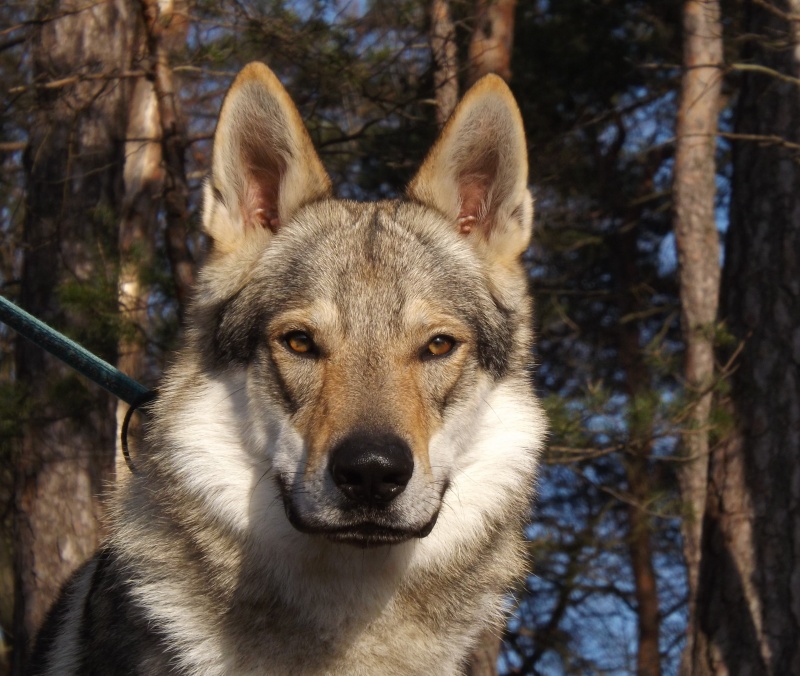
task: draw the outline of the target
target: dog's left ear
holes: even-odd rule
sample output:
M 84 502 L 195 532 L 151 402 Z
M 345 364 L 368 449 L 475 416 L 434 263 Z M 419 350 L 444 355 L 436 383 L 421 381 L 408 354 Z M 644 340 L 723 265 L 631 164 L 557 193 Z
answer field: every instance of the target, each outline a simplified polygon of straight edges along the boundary
M 268 67 L 257 61 L 246 66 L 235 79 L 225 98 L 214 138 L 212 157 L 212 172 L 206 186 L 203 223 L 216 248 L 226 252 L 236 250 L 245 242 L 270 236 L 289 221 L 294 212 L 304 204 L 330 195 L 331 185 L 298 111 L 282 84 Z
M 466 94 L 455 110 L 416 176 L 407 189 L 408 196 L 441 212 L 465 236 L 471 239 L 495 260 L 516 260 L 527 248 L 531 234 L 533 211 L 532 199 L 527 187 L 528 166 L 526 144 L 521 116 L 513 96 L 505 82 L 497 75 L 487 75 L 477 82 Z

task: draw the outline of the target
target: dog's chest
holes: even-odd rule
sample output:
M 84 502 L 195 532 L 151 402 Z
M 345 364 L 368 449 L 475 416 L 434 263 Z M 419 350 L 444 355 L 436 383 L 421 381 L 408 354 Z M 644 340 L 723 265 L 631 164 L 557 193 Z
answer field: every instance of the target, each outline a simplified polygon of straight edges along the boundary
M 458 674 L 474 637 L 484 625 L 475 621 L 477 607 L 467 602 L 457 617 L 446 618 L 447 612 L 423 607 L 414 601 L 401 596 L 388 600 L 384 607 L 377 608 L 370 604 L 349 608 L 322 606 L 301 611 L 280 604 L 247 604 L 231 610 L 227 617 L 218 621 L 214 630 L 202 636 L 193 631 L 172 639 L 182 646 L 181 657 L 186 673 L 208 676 L 254 676 L 295 674 L 299 676 L 372 676 L 376 674 L 404 676 L 439 674 L 445 676 Z

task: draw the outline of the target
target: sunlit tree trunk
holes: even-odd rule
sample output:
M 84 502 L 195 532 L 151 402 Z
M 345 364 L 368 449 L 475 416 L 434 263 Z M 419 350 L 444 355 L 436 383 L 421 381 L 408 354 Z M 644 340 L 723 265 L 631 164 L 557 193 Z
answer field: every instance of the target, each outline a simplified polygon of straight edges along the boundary
M 745 30 L 750 37 L 744 58 L 744 71 L 735 124 L 731 207 L 722 284 L 721 313 L 736 340 L 745 342 L 731 384 L 730 411 L 733 430 L 712 454 L 699 581 L 693 674 L 767 674 L 777 676 L 800 673 L 800 573 L 800 357 L 800 139 L 800 43 L 798 39 L 799 1 L 747 2 Z
M 118 299 L 121 323 L 117 366 L 121 371 L 138 381 L 144 377 L 146 339 L 150 322 L 147 309 L 150 289 L 142 279 L 142 269 L 152 263 L 155 236 L 157 229 L 159 208 L 164 185 L 164 174 L 162 163 L 160 119 L 155 91 L 151 82 L 143 77 L 136 81 L 131 98 L 130 113 L 125 150 L 124 195 L 119 232 L 119 264 Z M 117 462 L 118 478 L 127 477 L 127 471 L 119 447 L 120 439 L 117 433 Z M 117 423 L 119 430 L 130 405 L 121 401 L 117 401 Z
M 151 75 L 155 91 L 160 119 L 163 160 L 165 172 L 163 194 L 166 222 L 166 243 L 181 317 L 189 299 L 194 284 L 195 266 L 188 244 L 188 202 L 189 194 L 185 166 L 186 139 L 185 122 L 180 107 L 174 74 L 169 62 L 170 45 L 184 37 L 188 20 L 186 4 L 183 0 L 140 0 L 146 26 Z
M 146 379 L 145 367 L 146 341 L 151 332 L 150 319 L 148 312 L 149 288 L 142 278 L 142 271 L 152 264 L 155 241 L 159 225 L 159 213 L 168 190 L 166 179 L 170 170 L 169 190 L 178 193 L 177 197 L 169 196 L 175 206 L 168 221 L 166 236 L 179 303 L 185 302 L 193 282 L 194 268 L 186 241 L 186 198 L 188 191 L 183 163 L 183 126 L 179 125 L 179 146 L 173 153 L 171 166 L 165 162 L 162 107 L 171 108 L 166 113 L 176 119 L 179 113 L 170 102 L 160 104 L 154 77 L 141 76 L 136 81 L 132 96 L 126 146 L 125 193 L 119 236 L 120 257 L 119 298 L 122 327 L 118 349 L 118 368 L 136 380 Z M 167 79 L 169 92 L 173 89 L 167 58 L 170 51 L 184 44 L 188 23 L 185 3 L 181 0 L 161 0 L 155 4 L 144 2 L 137 4 L 145 36 L 141 42 L 140 59 L 147 70 L 168 69 L 161 79 Z M 117 409 L 118 428 L 122 423 L 129 407 L 125 402 L 118 402 Z M 117 461 L 120 477 L 127 477 L 128 470 L 118 452 Z M 170 174 L 178 171 L 177 181 Z M 157 12 L 157 18 L 151 18 L 151 12 Z M 175 144 L 174 135 L 168 141 Z
M 683 657 L 683 671 L 687 670 L 693 646 L 695 610 L 703 518 L 705 508 L 709 455 L 709 414 L 712 401 L 711 385 L 714 377 L 714 328 L 717 316 L 720 277 L 719 246 L 715 214 L 716 170 L 715 152 L 722 77 L 723 50 L 719 3 L 715 0 L 689 0 L 683 4 L 683 73 L 677 122 L 673 188 L 675 237 L 678 254 L 682 328 L 686 345 L 685 382 L 688 390 L 690 411 L 682 439 L 685 462 L 678 469 L 682 498 L 686 507 L 682 528 L 689 587 L 689 616 L 686 647 Z
M 494 73 L 509 81 L 511 77 L 511 59 L 514 31 L 514 16 L 517 0 L 476 0 L 476 22 L 469 45 L 468 84 L 472 84 L 481 77 L 489 73 Z
M 131 68 L 132 12 L 127 0 L 87 3 L 80 0 L 41 3 L 38 26 L 32 42 L 34 81 L 42 84 L 77 75 L 77 79 L 55 88 L 38 89 L 30 129 L 26 163 L 27 185 L 21 303 L 28 311 L 81 340 L 90 349 L 113 362 L 115 356 L 117 215 L 122 191 L 128 81 L 119 77 Z M 29 416 L 16 465 L 14 494 L 15 574 L 14 672 L 22 673 L 30 642 L 64 579 L 95 550 L 101 535 L 101 495 L 113 477 L 115 416 L 112 398 L 80 378 L 47 354 L 20 339 L 16 351 L 18 380 L 27 387 Z
M 441 127 L 453 111 L 458 101 L 459 92 L 458 81 L 458 60 L 455 29 L 451 16 L 449 0 L 431 0 L 431 21 L 430 36 L 434 70 L 433 76 L 434 80 L 437 124 Z

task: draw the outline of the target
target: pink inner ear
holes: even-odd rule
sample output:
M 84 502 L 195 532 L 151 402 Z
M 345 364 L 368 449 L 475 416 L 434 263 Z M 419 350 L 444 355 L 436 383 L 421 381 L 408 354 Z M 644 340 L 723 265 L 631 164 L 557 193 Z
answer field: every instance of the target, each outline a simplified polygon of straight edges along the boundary
M 481 227 L 488 216 L 487 201 L 487 195 L 489 187 L 489 177 L 484 175 L 461 176 L 459 180 L 461 205 L 458 217 L 459 230 L 463 234 L 468 234 L 476 227 Z
M 277 232 L 280 226 L 278 206 L 278 198 L 280 183 L 280 173 L 275 171 L 256 170 L 252 168 L 248 171 L 247 183 L 243 198 L 242 211 L 246 228 L 262 228 Z

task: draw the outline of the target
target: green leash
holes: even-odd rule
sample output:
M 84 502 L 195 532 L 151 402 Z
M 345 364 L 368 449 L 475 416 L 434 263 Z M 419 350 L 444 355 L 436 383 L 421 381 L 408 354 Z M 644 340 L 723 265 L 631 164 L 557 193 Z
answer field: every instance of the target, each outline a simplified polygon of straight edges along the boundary
M 31 315 L 0 295 L 0 320 L 13 329 L 22 336 L 42 348 L 126 403 L 133 405 L 149 394 L 150 390 L 65 336 Z
M 0 320 L 22 336 L 53 355 L 115 396 L 131 406 L 126 415 L 122 426 L 121 435 L 122 449 L 125 460 L 132 472 L 136 471 L 128 453 L 127 432 L 131 415 L 139 406 L 153 399 L 157 394 L 142 385 L 78 344 L 31 315 L 0 295 Z

